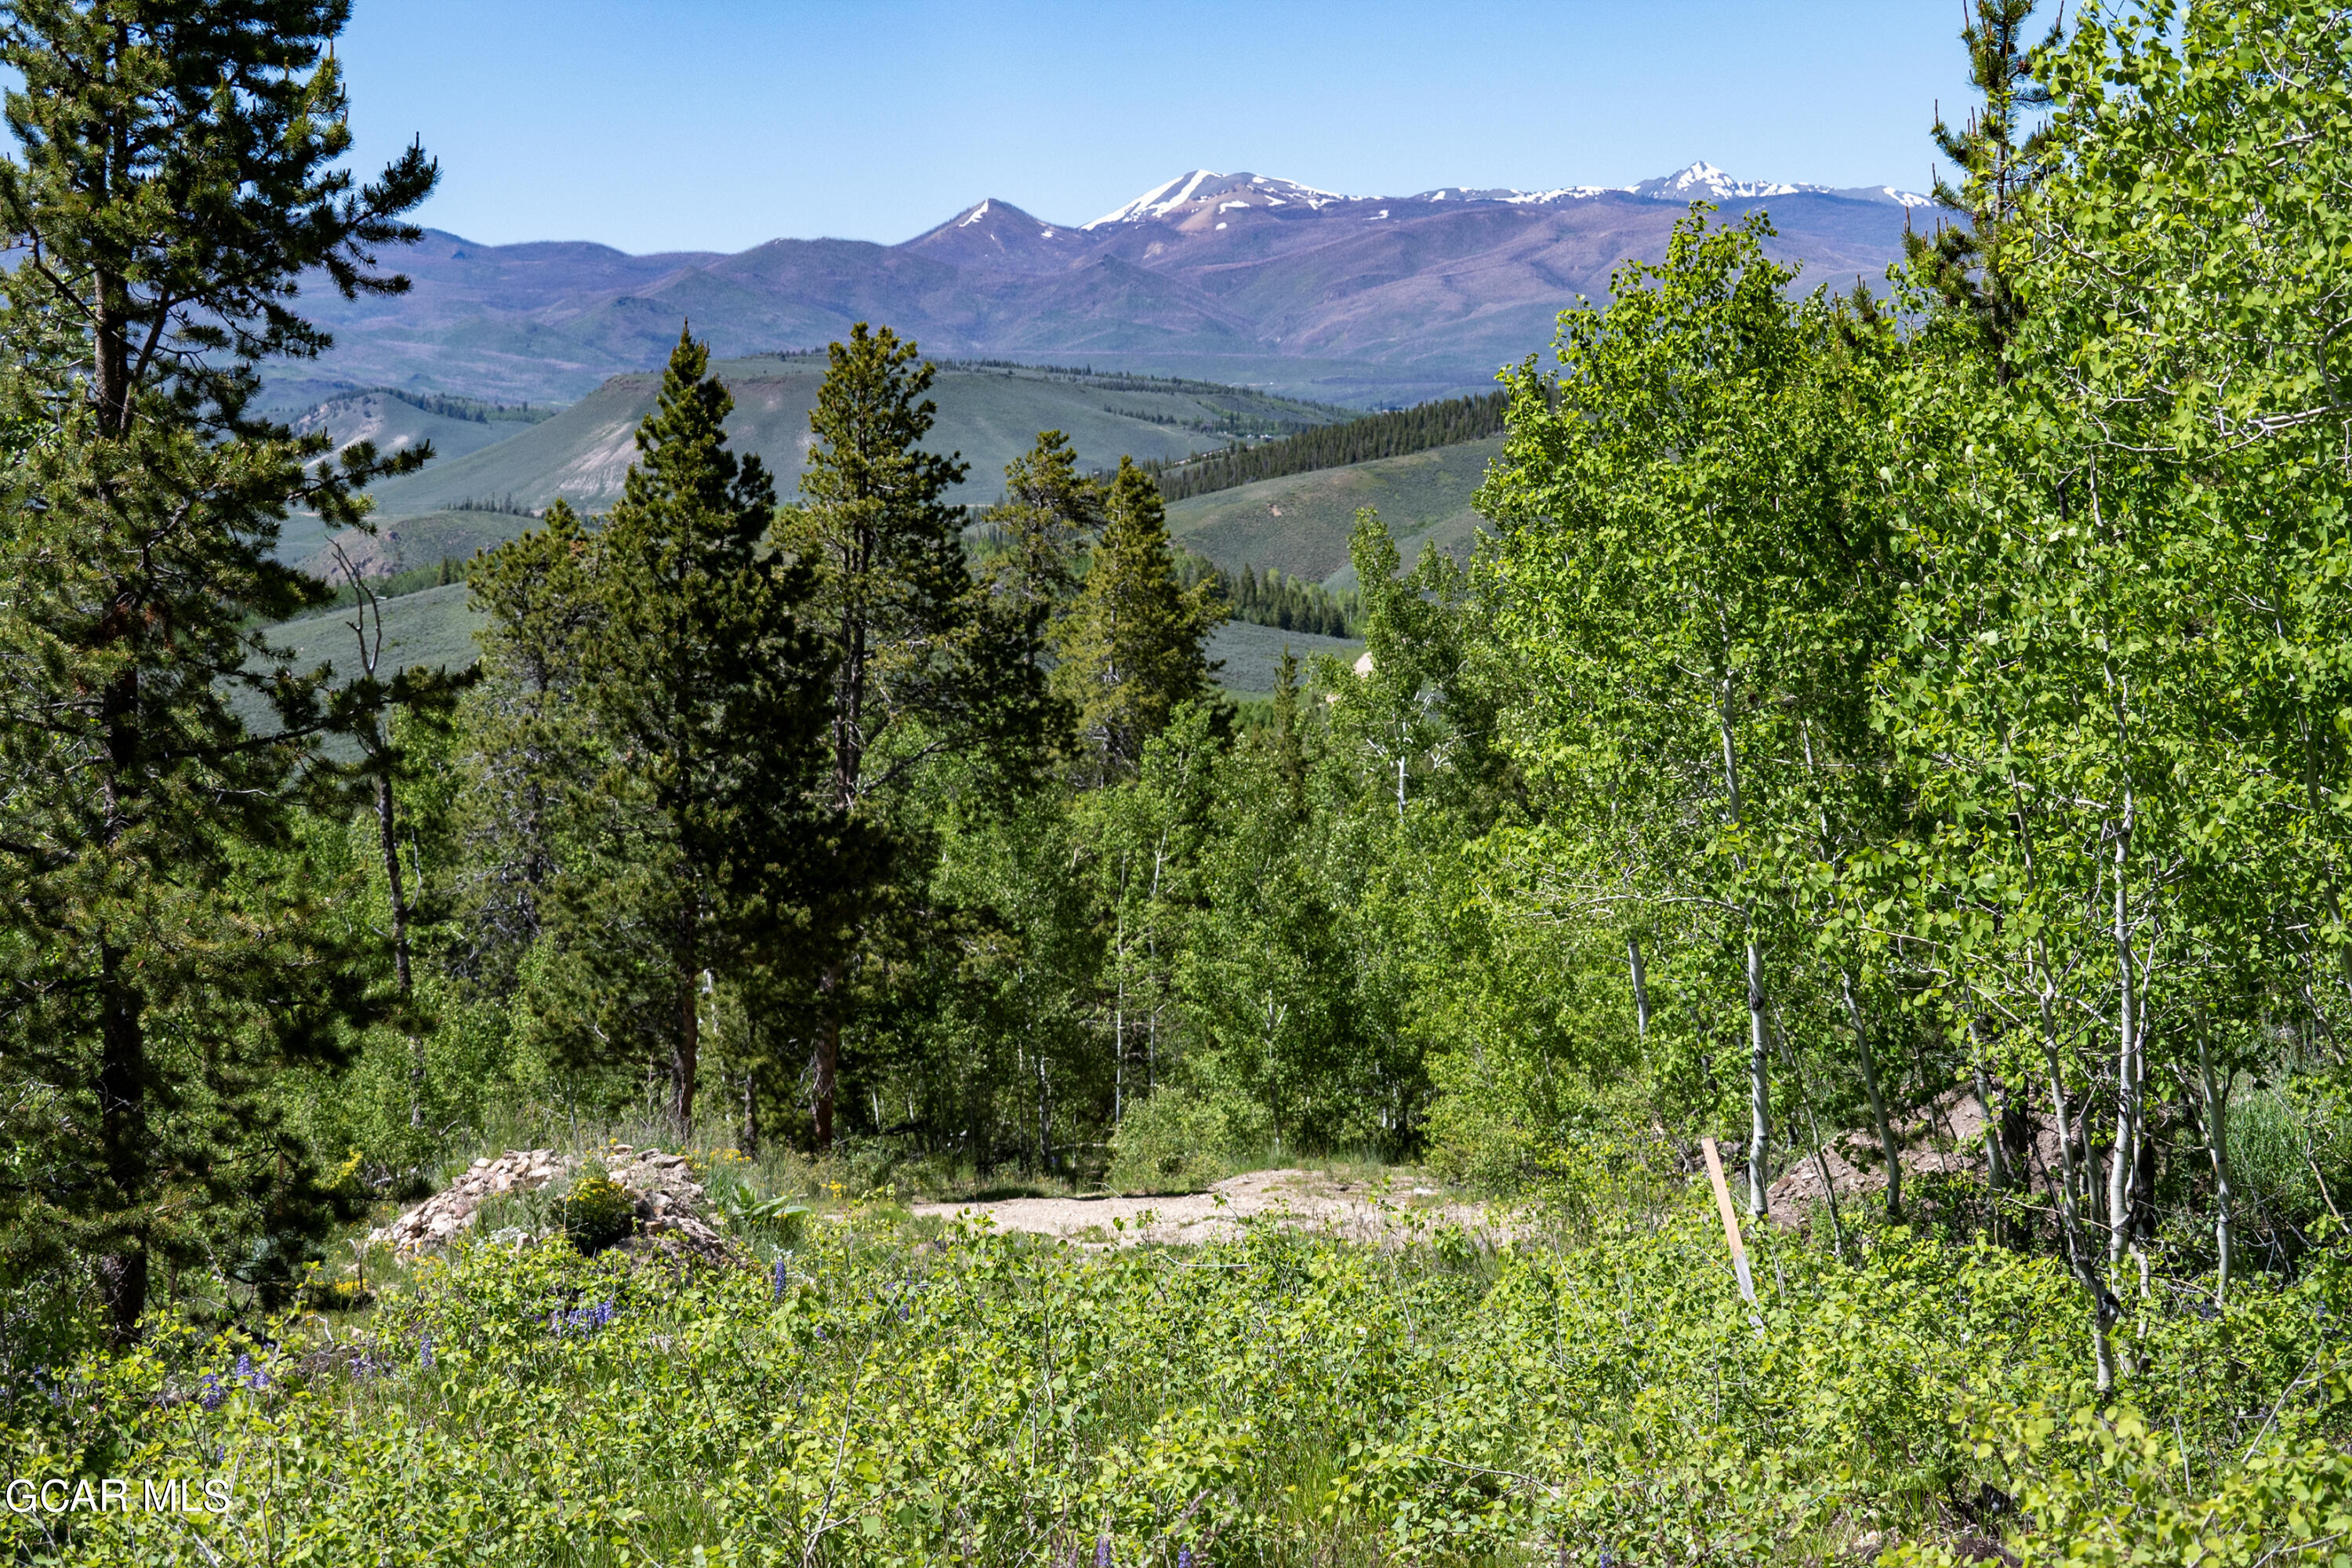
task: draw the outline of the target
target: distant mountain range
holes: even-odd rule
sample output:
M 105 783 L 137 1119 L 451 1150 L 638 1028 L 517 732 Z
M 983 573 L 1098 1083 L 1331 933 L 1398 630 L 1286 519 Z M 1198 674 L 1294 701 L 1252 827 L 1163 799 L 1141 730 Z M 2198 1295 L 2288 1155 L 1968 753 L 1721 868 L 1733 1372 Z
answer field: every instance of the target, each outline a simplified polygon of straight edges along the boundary
M 860 320 L 889 323 L 936 357 L 993 358 L 1194 376 L 1338 403 L 1391 405 L 1485 387 L 1498 365 L 1540 349 L 1575 297 L 1605 298 L 1612 269 L 1629 256 L 1654 259 L 1690 201 L 1714 201 L 1727 219 L 1763 205 L 1780 232 L 1774 253 L 1807 263 L 1807 281 L 1878 280 L 1926 197 L 1898 190 L 1738 181 L 1703 163 L 1627 187 L 1577 186 L 1534 192 L 1447 187 L 1402 197 L 1351 197 L 1251 173 L 1187 172 L 1087 225 L 1057 225 L 991 197 L 903 244 L 781 238 L 734 255 L 682 252 L 637 257 L 587 242 L 483 246 L 436 230 L 412 249 L 383 258 L 415 280 L 405 297 L 345 301 L 320 289 L 304 302 L 339 339 L 331 356 L 275 378 L 278 402 L 306 406 L 351 387 L 394 386 L 516 402 L 574 400 L 614 374 L 657 366 L 686 320 L 726 356 L 821 346 Z

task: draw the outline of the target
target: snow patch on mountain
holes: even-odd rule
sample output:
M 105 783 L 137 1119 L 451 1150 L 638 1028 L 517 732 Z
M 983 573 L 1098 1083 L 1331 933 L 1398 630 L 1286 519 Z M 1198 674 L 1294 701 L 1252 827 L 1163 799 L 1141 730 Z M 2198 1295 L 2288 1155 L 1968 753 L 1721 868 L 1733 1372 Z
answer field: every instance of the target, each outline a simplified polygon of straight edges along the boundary
M 1753 200 L 1790 195 L 1814 195 L 1913 207 L 1932 205 L 1931 197 L 1889 186 L 1839 188 L 1817 184 L 1738 179 L 1707 162 L 1697 161 L 1679 171 L 1628 185 L 1580 184 L 1540 189 L 1443 187 L 1405 197 L 1348 195 L 1268 176 L 1195 169 L 1164 183 L 1081 228 L 1093 231 L 1121 225 L 1173 220 L 1213 208 L 1218 214 L 1246 206 L 1279 207 L 1299 204 L 1316 211 L 1328 205 L 1357 203 L 1497 203 L 1518 205 L 1549 205 L 1615 195 L 1684 205 L 1695 200 Z
M 1353 199 L 1290 181 L 1243 172 L 1229 174 L 1200 168 L 1172 179 L 1081 227 L 1090 231 L 1119 225 L 1167 219 L 1182 214 L 1185 209 L 1225 211 L 1237 207 L 1304 205 L 1312 209 Z

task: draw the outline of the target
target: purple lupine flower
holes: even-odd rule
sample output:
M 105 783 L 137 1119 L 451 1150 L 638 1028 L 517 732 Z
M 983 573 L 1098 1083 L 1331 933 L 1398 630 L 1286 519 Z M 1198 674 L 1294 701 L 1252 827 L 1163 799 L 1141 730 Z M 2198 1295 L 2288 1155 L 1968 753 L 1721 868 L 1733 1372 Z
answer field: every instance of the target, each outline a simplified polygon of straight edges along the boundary
M 583 1333 L 591 1333 L 606 1326 L 616 1314 L 616 1304 L 610 1300 L 568 1310 L 558 1310 L 551 1313 L 549 1323 L 551 1331 L 559 1337 L 563 1335 L 567 1328 Z
M 1192 1568 L 1192 1554 L 1189 1545 L 1180 1545 L 1176 1568 Z
M 267 1371 L 256 1368 L 249 1353 L 240 1353 L 233 1378 L 239 1385 L 257 1391 L 267 1388 L 270 1381 Z
M 1098 1542 L 1095 1556 L 1095 1568 L 1112 1568 L 1113 1561 L 1111 1541 L 1107 1534 Z
M 772 1299 L 780 1302 L 784 1297 L 788 1276 L 786 1260 L 780 1255 L 775 1261 L 772 1272 Z
M 201 1390 L 198 1394 L 199 1403 L 208 1411 L 217 1410 L 227 1399 L 227 1392 L 215 1373 L 207 1373 L 203 1375 Z
M 420 1347 L 420 1367 L 428 1370 L 434 1367 L 435 1358 L 432 1340 L 429 1334 L 422 1337 Z

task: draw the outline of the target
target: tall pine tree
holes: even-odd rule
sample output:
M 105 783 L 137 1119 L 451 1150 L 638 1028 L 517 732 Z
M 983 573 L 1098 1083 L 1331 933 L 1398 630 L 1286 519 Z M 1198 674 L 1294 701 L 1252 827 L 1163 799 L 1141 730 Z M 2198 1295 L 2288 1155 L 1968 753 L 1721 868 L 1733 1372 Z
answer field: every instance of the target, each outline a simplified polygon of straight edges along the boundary
M 826 721 L 827 650 L 803 618 L 814 575 L 808 564 L 761 548 L 774 514 L 774 484 L 757 457 L 739 458 L 727 448 L 724 424 L 734 399 L 709 368 L 708 348 L 682 334 L 666 371 L 657 407 L 641 425 L 622 499 L 594 539 L 593 614 L 583 637 L 580 693 L 604 763 L 579 798 L 583 825 L 634 895 L 616 899 L 611 879 L 564 880 L 567 935 L 604 986 L 616 973 L 638 972 L 649 1000 L 643 1034 L 659 1042 L 655 1071 L 667 1081 L 664 1109 L 683 1131 L 691 1125 L 706 993 L 712 980 L 761 963 L 786 963 L 803 933 L 833 813 L 818 788 Z
M 316 679 L 248 673 L 266 648 L 249 628 L 318 601 L 324 590 L 276 562 L 278 523 L 295 506 L 342 525 L 361 520 L 356 486 L 394 467 L 363 445 L 326 464 L 326 437 L 300 439 L 248 414 L 260 360 L 315 353 L 330 340 L 291 309 L 299 279 L 319 273 L 346 296 L 406 287 L 373 270 L 372 247 L 416 237 L 398 217 L 430 192 L 437 170 L 415 148 L 366 185 L 337 166 L 352 146 L 341 74 L 329 47 L 349 15 L 346 0 L 24 0 L 0 23 L 0 57 L 22 83 L 5 100 L 22 161 L 0 162 L 0 219 L 18 257 L 4 280 L 11 426 L 39 431 L 0 518 L 0 572 L 15 587 L 0 631 L 0 1056 L 10 1076 L 0 1128 L 30 1183 L 0 1190 L 0 1247 L 17 1268 L 68 1254 L 87 1260 L 114 1341 L 135 1339 L 155 1264 L 213 1260 L 272 1289 L 326 1210 L 300 1145 L 268 1116 L 259 1090 L 289 1061 L 339 1058 L 369 990 L 352 952 L 330 946 L 317 906 L 335 891 L 300 866 L 292 825 L 318 733 L 356 714 L 321 700 Z M 258 686 L 275 711 L 271 735 L 248 734 L 227 693 Z M 16 352 L 26 342 L 63 346 L 54 359 Z
M 1938 147 L 1961 171 L 1958 185 L 1939 176 L 1933 191 L 1937 205 L 1966 219 L 1962 224 L 1939 226 L 1932 234 L 1906 233 L 1906 251 L 1915 276 L 1944 303 L 1946 322 L 1968 330 L 2005 384 L 2011 372 L 2003 357 L 2022 323 L 2026 307 L 2018 287 L 2029 237 L 2021 219 L 2025 201 L 2046 170 L 2049 132 L 2026 124 L 2027 114 L 2051 105 L 2050 94 L 2034 79 L 2024 30 L 2038 0 L 1974 0 L 1974 15 L 1962 30 L 1971 80 L 1983 100 L 1958 128 L 1938 118 L 1931 132 Z M 2061 39 L 2061 26 L 2054 24 L 2042 47 L 2053 48 Z
M 923 883 L 911 836 L 896 810 L 930 760 L 947 753 L 986 759 L 998 773 L 1024 774 L 1036 752 L 1045 713 L 1043 670 L 1023 653 L 1032 616 L 1017 603 L 998 604 L 971 573 L 961 535 L 965 512 L 947 498 L 969 470 L 960 457 L 922 450 L 937 414 L 928 393 L 935 373 L 911 342 L 862 322 L 829 350 L 829 369 L 810 417 L 816 441 L 801 484 L 803 503 L 779 515 L 776 542 L 816 573 L 813 615 L 833 658 L 828 801 L 845 820 L 835 885 L 861 889 L 839 907 L 850 930 L 846 952 L 819 972 L 809 1068 L 816 1144 L 833 1142 L 844 1023 L 857 961 L 892 905 Z

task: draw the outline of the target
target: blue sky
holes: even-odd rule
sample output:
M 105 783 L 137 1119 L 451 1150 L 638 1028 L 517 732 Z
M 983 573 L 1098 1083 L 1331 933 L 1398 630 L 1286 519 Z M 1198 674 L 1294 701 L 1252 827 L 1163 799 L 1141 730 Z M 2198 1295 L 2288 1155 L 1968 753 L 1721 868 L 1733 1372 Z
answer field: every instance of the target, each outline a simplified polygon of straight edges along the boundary
M 1448 184 L 1522 186 L 1631 182 L 1706 159 L 1741 177 L 1925 187 L 1933 105 L 1967 103 L 1958 0 L 1535 2 L 1223 4 L 1221 0 L 795 2 L 743 0 L 360 0 L 343 46 L 361 155 L 378 164 L 414 135 L 443 161 L 444 181 L 422 220 L 483 242 L 592 238 L 634 251 L 741 248 L 778 236 L 904 240 L 989 195 L 1059 223 L 1082 223 L 1194 166 L 1271 174 L 1350 194 L 1391 195 Z

